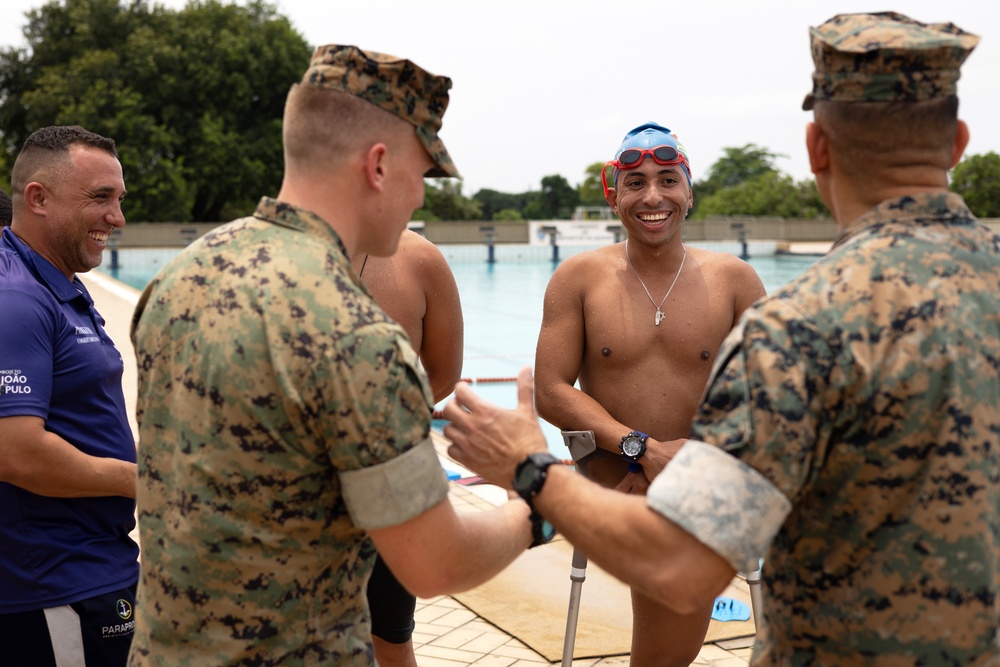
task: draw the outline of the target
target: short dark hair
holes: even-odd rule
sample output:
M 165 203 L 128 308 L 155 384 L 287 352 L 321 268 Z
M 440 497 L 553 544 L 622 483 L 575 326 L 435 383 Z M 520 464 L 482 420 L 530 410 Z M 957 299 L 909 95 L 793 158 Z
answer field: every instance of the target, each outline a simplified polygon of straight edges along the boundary
M 36 149 L 55 151 L 65 151 L 75 144 L 83 144 L 106 151 L 117 158 L 118 156 L 114 140 L 89 131 L 78 125 L 72 126 L 52 126 L 40 128 L 29 135 L 21 149 L 21 154 L 27 150 Z
M 12 201 L 10 196 L 4 191 L 0 189 L 0 227 L 9 226 L 12 220 Z
M 841 158 L 855 166 L 850 173 L 863 180 L 868 180 L 872 174 L 903 159 L 908 164 L 920 163 L 937 166 L 947 170 L 957 129 L 958 97 L 946 97 L 916 102 L 845 102 L 817 100 L 814 108 L 816 123 L 823 129 L 831 148 Z
M 104 151 L 117 159 L 118 155 L 114 140 L 89 131 L 79 126 L 48 126 L 36 130 L 26 139 L 14 164 L 11 177 L 13 191 L 15 194 L 22 192 L 28 183 L 33 180 L 39 169 L 51 165 L 55 158 L 62 158 L 68 155 L 71 145 L 83 145 Z

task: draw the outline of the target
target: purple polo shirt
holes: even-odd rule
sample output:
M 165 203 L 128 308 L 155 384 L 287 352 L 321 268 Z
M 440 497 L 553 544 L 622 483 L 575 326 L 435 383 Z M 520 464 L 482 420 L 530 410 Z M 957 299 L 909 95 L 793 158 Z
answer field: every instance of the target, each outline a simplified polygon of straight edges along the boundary
M 23 242 L 7 227 L 0 238 L 0 417 L 35 416 L 45 420 L 47 428 L 87 454 L 136 462 L 135 443 L 128 422 L 121 384 L 123 365 L 121 355 L 104 329 L 104 321 L 79 277 L 69 281 L 58 269 Z M 58 498 L 40 496 L 0 481 L 0 614 L 36 610 L 75 602 L 136 584 L 138 547 L 128 534 L 134 527 L 135 501 L 124 497 Z

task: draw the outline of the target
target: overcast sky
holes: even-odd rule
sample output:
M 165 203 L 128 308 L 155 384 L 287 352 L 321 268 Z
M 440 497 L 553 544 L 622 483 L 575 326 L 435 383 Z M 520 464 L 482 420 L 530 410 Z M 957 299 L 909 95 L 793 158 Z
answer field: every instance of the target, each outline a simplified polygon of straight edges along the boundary
M 483 187 L 512 193 L 538 189 L 543 176 L 561 174 L 574 186 L 583 180 L 586 165 L 610 159 L 627 130 L 651 120 L 673 129 L 689 151 L 696 181 L 725 149 L 753 143 L 780 155 L 776 166 L 797 179 L 809 177 L 803 130 L 812 113 L 801 111 L 801 101 L 811 86 L 808 29 L 841 12 L 894 10 L 925 22 L 950 21 L 983 38 L 964 67 L 959 86 L 961 116 L 969 123 L 972 137 L 967 153 L 1000 152 L 1000 2 L 989 0 L 862 2 L 851 0 L 691 0 L 687 2 L 584 0 L 384 0 L 380 2 L 338 2 L 331 0 L 283 0 L 274 3 L 311 44 L 346 43 L 410 59 L 431 72 L 451 77 L 454 85 L 441 136 L 464 177 L 463 192 L 470 196 Z M 40 0 L 3 0 L 0 9 L 0 46 L 23 45 L 24 12 L 44 3 Z M 184 0 L 157 3 L 181 9 Z

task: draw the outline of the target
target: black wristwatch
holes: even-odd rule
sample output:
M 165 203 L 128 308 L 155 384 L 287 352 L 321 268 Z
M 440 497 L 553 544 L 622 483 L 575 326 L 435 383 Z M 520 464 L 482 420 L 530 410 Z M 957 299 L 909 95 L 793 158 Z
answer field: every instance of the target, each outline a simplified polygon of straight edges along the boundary
M 512 484 L 513 488 L 518 494 L 531 507 L 532 543 L 528 546 L 531 548 L 545 544 L 552 540 L 556 533 L 555 528 L 535 510 L 533 503 L 534 498 L 541 490 L 547 478 L 548 469 L 551 465 L 560 463 L 557 458 L 548 453 L 535 453 L 530 455 L 517 466 Z
M 559 463 L 558 459 L 549 453 L 543 452 L 531 454 L 517 466 L 512 483 L 514 489 L 521 498 L 525 500 L 534 512 L 533 499 L 541 490 L 547 477 L 548 469 L 551 465 Z
M 629 471 L 634 473 L 643 470 L 638 461 L 646 452 L 646 443 L 648 439 L 648 434 L 633 430 L 624 436 L 621 441 L 619 448 L 623 458 L 628 464 Z

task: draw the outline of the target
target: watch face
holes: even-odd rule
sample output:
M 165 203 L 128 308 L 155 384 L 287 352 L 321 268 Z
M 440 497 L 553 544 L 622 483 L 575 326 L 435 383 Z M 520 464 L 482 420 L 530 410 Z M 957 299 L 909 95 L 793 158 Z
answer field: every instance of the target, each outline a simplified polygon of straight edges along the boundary
M 529 489 L 537 473 L 537 469 L 532 465 L 522 465 L 518 471 L 517 469 L 517 475 L 514 480 L 514 485 L 518 491 L 525 491 Z
M 514 469 L 514 476 L 513 483 L 515 491 L 531 505 L 531 499 L 542 489 L 548 474 L 549 466 L 555 463 L 559 463 L 559 459 L 546 452 L 537 452 L 531 454 Z
M 623 454 L 629 457 L 636 457 L 641 453 L 642 447 L 642 441 L 634 437 L 628 437 L 622 443 L 622 450 Z
M 528 456 L 526 460 L 521 463 L 515 471 L 513 482 L 514 488 L 523 499 L 528 500 L 540 491 L 545 479 L 548 466 L 559 461 L 550 454 L 546 453 L 536 453 Z

